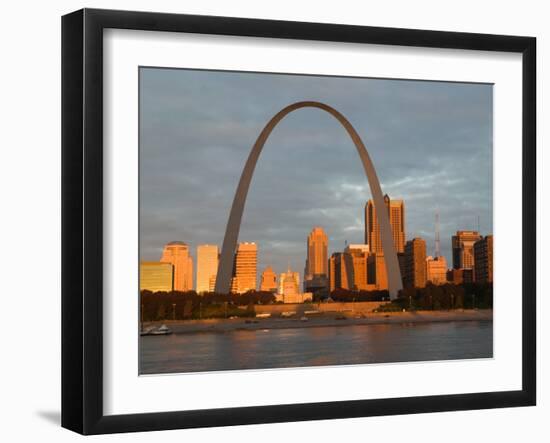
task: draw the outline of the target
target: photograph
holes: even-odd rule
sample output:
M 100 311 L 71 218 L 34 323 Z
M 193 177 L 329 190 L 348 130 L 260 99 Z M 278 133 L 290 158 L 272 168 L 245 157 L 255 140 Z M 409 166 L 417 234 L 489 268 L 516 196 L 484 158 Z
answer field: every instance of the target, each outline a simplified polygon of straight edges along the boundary
M 139 328 L 139 375 L 417 362 L 493 358 L 493 84 L 483 83 L 173 68 L 158 66 L 139 66 L 139 295 Z

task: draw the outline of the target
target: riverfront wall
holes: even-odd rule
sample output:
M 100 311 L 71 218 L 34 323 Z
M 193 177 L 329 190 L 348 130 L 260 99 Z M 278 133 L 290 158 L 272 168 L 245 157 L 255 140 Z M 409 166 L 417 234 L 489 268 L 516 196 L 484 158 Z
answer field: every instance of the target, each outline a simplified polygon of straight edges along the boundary
M 360 314 L 364 314 L 371 313 L 380 306 L 390 302 L 379 302 L 357 302 L 351 303 L 342 302 L 320 303 L 288 304 L 256 305 L 254 307 L 256 314 L 263 314 L 267 313 L 272 314 L 280 314 L 284 312 L 294 311 L 298 314 L 302 314 L 307 311 L 319 311 L 324 313 L 335 312 L 344 312 Z

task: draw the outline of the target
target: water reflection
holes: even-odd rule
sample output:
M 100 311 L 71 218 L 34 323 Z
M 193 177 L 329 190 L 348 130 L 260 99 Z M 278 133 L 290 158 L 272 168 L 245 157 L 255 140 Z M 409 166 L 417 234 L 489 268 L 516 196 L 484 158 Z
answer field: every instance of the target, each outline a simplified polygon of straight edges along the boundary
M 241 330 L 219 333 L 211 332 L 140 338 L 140 370 L 142 374 L 292 367 L 439 360 L 479 358 L 492 358 L 493 337 L 491 321 L 469 321 L 464 322 L 389 324 L 259 330 L 255 331 Z

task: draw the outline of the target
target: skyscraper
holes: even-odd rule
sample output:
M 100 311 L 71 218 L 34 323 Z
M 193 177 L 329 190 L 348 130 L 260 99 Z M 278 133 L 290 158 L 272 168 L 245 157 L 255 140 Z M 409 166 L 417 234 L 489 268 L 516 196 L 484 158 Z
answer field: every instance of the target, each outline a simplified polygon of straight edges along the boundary
M 260 291 L 262 291 L 277 293 L 277 277 L 275 273 L 272 268 L 273 267 L 267 266 L 261 274 Z
M 388 214 L 394 243 L 397 253 L 403 253 L 405 245 L 405 210 L 403 200 L 391 200 L 387 194 L 384 197 L 384 201 Z M 375 206 L 372 199 L 365 204 L 365 243 L 369 245 L 371 253 L 383 253 L 380 231 L 380 226 L 377 219 Z
M 403 278 L 404 282 L 404 287 L 413 287 L 421 288 L 426 286 L 426 241 L 418 237 L 406 242 L 405 249 L 405 274 Z
M 164 263 L 169 263 L 173 265 L 174 269 L 174 291 L 189 291 L 193 289 L 193 261 L 189 254 L 189 249 L 186 243 L 179 241 L 174 241 L 165 245 L 160 261 Z
M 328 292 L 328 237 L 321 227 L 314 227 L 309 235 L 307 239 L 307 255 L 304 273 L 304 291 L 323 294 Z
M 322 227 L 314 227 L 309 235 L 307 239 L 307 255 L 305 271 L 305 278 L 308 279 L 311 277 L 318 275 L 322 275 L 327 276 L 328 272 L 327 268 L 328 264 L 328 238 Z
M 234 292 L 240 293 L 244 293 L 251 290 L 256 290 L 257 284 L 257 256 L 258 248 L 256 243 L 243 242 L 238 245 L 235 259 L 234 274 Z
M 493 235 L 488 235 L 474 244 L 474 260 L 475 264 L 474 269 L 475 276 L 474 277 L 476 282 L 484 283 L 493 282 Z
M 456 235 L 452 236 L 453 269 L 473 269 L 475 264 L 474 259 L 474 244 L 482 238 L 477 231 L 457 231 Z
M 211 282 L 212 278 L 215 280 L 217 272 L 219 257 L 218 245 L 212 245 L 204 244 L 197 246 L 197 266 L 196 289 L 197 293 L 210 292 L 211 290 Z

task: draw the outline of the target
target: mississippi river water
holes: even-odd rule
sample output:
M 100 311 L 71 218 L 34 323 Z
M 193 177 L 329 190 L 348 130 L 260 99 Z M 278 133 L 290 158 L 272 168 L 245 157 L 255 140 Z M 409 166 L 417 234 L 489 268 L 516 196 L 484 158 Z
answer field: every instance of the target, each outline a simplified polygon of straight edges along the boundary
M 459 321 L 449 322 L 333 326 L 245 331 L 241 330 L 223 332 L 206 332 L 140 337 L 140 373 L 145 374 L 212 371 L 334 365 L 483 358 L 491 358 L 493 354 L 492 321 Z

